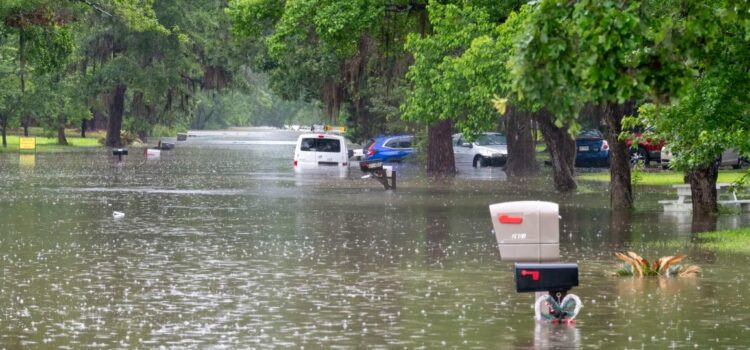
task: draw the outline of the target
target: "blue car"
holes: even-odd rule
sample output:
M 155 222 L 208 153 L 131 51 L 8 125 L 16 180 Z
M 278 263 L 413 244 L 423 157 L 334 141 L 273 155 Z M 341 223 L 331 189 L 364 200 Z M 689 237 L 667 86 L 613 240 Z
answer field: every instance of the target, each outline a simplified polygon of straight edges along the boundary
M 576 153 L 575 166 L 601 166 L 605 167 L 609 166 L 610 148 L 602 133 L 598 130 L 594 129 L 585 130 L 576 137 Z
M 380 136 L 370 140 L 363 149 L 363 157 L 360 163 L 360 168 L 364 171 L 368 170 L 368 162 L 399 162 L 414 153 L 414 148 L 412 147 L 413 135 L 392 135 L 390 136 Z

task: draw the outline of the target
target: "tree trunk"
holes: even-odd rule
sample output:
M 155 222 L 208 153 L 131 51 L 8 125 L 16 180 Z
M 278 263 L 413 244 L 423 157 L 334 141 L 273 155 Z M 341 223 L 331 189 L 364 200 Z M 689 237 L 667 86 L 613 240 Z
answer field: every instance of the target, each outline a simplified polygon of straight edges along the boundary
M 712 162 L 710 165 L 703 167 L 690 170 L 686 172 L 686 179 L 691 188 L 692 206 L 693 216 L 702 219 L 708 216 L 718 213 L 717 193 L 716 184 L 718 176 L 718 162 Z
M 555 125 L 554 120 L 554 116 L 548 111 L 542 110 L 533 114 L 539 125 L 540 129 L 546 143 L 550 156 L 553 173 L 554 186 L 557 191 L 565 192 L 574 190 L 578 187 L 575 178 L 575 170 L 574 166 L 576 150 L 575 147 L 575 141 L 568 132 L 566 128 L 560 128 Z
M 691 225 L 691 233 L 695 234 L 703 232 L 712 232 L 717 231 L 718 215 L 693 215 Z M 695 239 L 696 235 L 692 238 Z
M 510 104 L 506 113 L 505 122 L 507 141 L 508 158 L 505 167 L 505 171 L 508 177 L 520 177 L 533 176 L 539 174 L 539 168 L 536 159 L 535 143 L 532 134 L 531 129 L 532 119 L 530 113 L 522 112 Z
M 7 148 L 7 137 L 6 139 L 7 133 L 7 128 L 4 122 L 0 127 L 0 132 L 2 135 L 2 144 L 3 148 Z
M 122 142 L 120 136 L 123 118 L 124 108 L 124 99 L 127 86 L 124 84 L 117 84 L 112 93 L 112 99 L 109 108 L 109 119 L 105 144 L 105 146 L 112 147 L 122 147 Z
M 338 119 L 341 105 L 343 98 L 344 89 L 339 81 L 327 80 L 323 85 L 323 90 L 322 92 L 324 108 L 324 113 L 330 123 Z
M 133 91 L 132 94 L 132 98 L 130 111 L 130 115 L 137 120 L 134 124 L 138 138 L 143 142 L 147 142 L 147 137 L 148 131 L 145 126 L 152 122 L 148 118 L 148 117 L 144 100 L 144 93 L 141 91 Z
M 428 129 L 427 166 L 427 173 L 434 176 L 453 176 L 456 172 L 451 133 L 452 125 L 452 121 L 448 120 L 443 120 L 431 125 Z
M 607 125 L 607 140 L 610 146 L 610 204 L 612 209 L 616 210 L 633 208 L 633 198 L 631 182 L 631 178 L 630 157 L 628 147 L 625 140 L 620 140 L 619 136 L 622 131 L 622 127 L 621 123 L 624 116 L 635 112 L 633 103 L 629 102 L 624 104 L 618 104 L 609 102 L 600 106 L 601 113 Z
M 107 125 L 107 117 L 104 111 L 99 110 L 92 107 L 91 111 L 93 118 L 89 121 L 89 125 L 92 130 L 99 130 L 106 129 Z M 104 95 L 102 95 L 102 104 L 107 106 L 111 103 L 109 98 L 104 98 Z M 107 96 L 110 94 L 106 94 Z
M 81 122 L 81 138 L 86 138 L 86 137 L 87 119 L 82 119 Z
M 61 127 L 58 127 L 58 144 L 61 145 L 65 145 L 65 146 L 69 145 L 69 144 L 66 138 L 65 132 L 65 128 L 63 126 L 59 126 Z
M 60 113 L 58 121 L 59 121 L 58 128 L 58 137 L 57 137 L 59 146 L 60 145 L 68 145 L 68 142 L 65 134 L 66 118 L 64 113 Z
M 26 61 L 25 52 L 26 32 L 22 26 L 19 32 L 19 75 L 21 96 L 21 100 L 25 102 L 25 69 Z M 22 125 L 24 132 L 24 136 L 28 137 L 29 118 L 24 109 L 22 112 Z

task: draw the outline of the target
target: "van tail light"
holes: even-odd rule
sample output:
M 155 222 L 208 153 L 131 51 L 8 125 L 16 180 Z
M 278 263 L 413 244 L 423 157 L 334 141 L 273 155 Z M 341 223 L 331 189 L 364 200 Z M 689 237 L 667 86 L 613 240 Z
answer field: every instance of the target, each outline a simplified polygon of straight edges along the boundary
M 377 152 L 374 149 L 375 144 L 371 145 L 368 149 L 368 156 L 371 156 L 375 154 Z
M 298 165 L 298 160 L 294 160 L 294 167 L 297 167 Z
M 602 150 L 609 150 L 609 146 L 607 141 L 605 140 L 603 140 L 602 143 Z

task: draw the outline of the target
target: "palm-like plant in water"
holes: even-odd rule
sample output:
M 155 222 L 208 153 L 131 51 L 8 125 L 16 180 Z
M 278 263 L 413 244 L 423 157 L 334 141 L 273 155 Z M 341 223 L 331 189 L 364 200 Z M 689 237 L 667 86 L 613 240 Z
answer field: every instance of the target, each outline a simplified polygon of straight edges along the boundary
M 701 273 L 700 267 L 693 265 L 689 265 L 685 266 L 678 263 L 685 259 L 687 255 L 666 256 L 656 260 L 651 263 L 634 252 L 630 251 L 625 254 L 616 251 L 615 256 L 624 262 L 623 267 L 614 274 L 621 276 L 636 276 L 640 277 L 649 276 L 667 276 L 665 277 L 676 276 L 684 277 L 691 276 L 696 276 Z

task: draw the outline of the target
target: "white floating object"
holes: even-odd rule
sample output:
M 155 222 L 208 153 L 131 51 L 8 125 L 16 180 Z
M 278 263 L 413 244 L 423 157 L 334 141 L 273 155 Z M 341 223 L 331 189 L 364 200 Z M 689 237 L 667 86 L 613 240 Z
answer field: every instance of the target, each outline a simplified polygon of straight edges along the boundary
M 120 219 L 125 217 L 125 214 L 123 212 L 115 211 L 112 214 L 113 218 L 116 219 Z
M 160 156 L 161 150 L 157 149 L 148 149 L 148 148 L 144 150 L 144 155 L 148 158 L 159 158 Z

